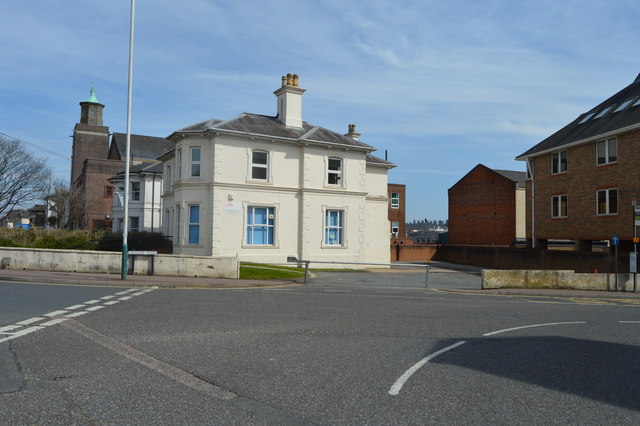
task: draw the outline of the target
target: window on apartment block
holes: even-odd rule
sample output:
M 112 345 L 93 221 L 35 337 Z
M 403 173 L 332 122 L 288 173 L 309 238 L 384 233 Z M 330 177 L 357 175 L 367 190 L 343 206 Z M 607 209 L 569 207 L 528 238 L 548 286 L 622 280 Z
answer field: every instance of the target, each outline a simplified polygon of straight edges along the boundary
M 557 195 L 552 197 L 552 218 L 564 218 L 568 216 L 568 195 Z
M 329 157 L 328 162 L 327 181 L 329 185 L 342 185 L 342 177 L 343 161 L 341 158 Z
M 399 222 L 397 221 L 392 221 L 391 228 L 391 230 L 392 236 L 397 238 L 399 233 Z
M 139 201 L 140 199 L 140 182 L 131 182 L 131 194 L 130 199 L 133 201 Z
M 167 166 L 166 177 L 165 188 L 165 192 L 166 192 L 170 191 L 171 185 L 171 166 L 169 166 L 171 165 Z
M 188 244 L 199 244 L 200 242 L 199 238 L 200 224 L 200 205 L 189 205 L 189 223 L 188 232 L 189 230 L 188 239 Z
M 200 177 L 201 159 L 201 147 L 192 147 L 190 150 L 190 177 Z
M 561 151 L 552 154 L 552 174 L 562 173 L 567 171 L 567 151 Z
M 182 179 L 182 151 L 180 148 L 177 152 L 177 179 L 180 180 Z
M 393 208 L 398 209 L 400 204 L 400 194 L 396 192 L 393 192 L 391 195 L 391 208 Z
M 175 209 L 175 231 L 174 236 L 175 234 L 174 244 L 180 244 L 180 240 L 181 232 L 180 233 L 181 225 L 181 210 L 180 206 L 176 206 Z
M 274 245 L 274 235 L 275 227 L 274 222 L 275 216 L 273 207 L 267 207 L 249 206 L 247 210 L 246 243 L 249 245 Z
M 135 216 L 130 216 L 129 219 L 129 227 L 131 232 L 139 232 L 140 230 L 140 224 L 139 217 Z
M 613 215 L 618 213 L 618 198 L 617 189 L 606 189 L 602 190 L 597 190 L 597 215 Z
M 109 185 L 104 187 L 104 198 L 112 198 L 113 196 L 113 191 L 114 187 Z
M 251 164 L 251 178 L 259 180 L 268 180 L 268 169 L 269 157 L 268 152 L 257 150 L 252 151 Z
M 325 210 L 325 245 L 343 245 L 343 214 L 344 214 L 343 210 Z
M 602 165 L 617 162 L 617 142 L 616 138 L 610 138 L 610 139 L 597 142 L 597 165 Z

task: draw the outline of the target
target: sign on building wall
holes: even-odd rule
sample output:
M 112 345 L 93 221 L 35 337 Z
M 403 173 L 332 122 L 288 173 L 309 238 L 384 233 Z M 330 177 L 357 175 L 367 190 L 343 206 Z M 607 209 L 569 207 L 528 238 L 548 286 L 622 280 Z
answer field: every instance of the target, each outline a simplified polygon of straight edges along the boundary
M 225 214 L 239 214 L 241 211 L 241 207 L 242 209 L 241 203 L 232 201 L 228 201 L 225 205 L 225 209 L 224 210 Z

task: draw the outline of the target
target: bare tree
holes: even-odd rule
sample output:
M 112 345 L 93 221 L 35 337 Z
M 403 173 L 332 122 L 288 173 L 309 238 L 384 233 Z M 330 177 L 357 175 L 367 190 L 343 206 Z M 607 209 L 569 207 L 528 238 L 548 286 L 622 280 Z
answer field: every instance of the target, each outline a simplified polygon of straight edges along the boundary
M 47 164 L 45 159 L 37 158 L 27 152 L 23 144 L 20 140 L 10 138 L 0 133 L 0 220 L 4 219 L 16 206 L 20 206 L 33 201 L 43 200 L 49 189 L 51 171 Z
M 67 228 L 74 224 L 80 223 L 85 213 L 87 202 L 86 194 L 75 188 L 69 187 L 62 179 L 56 179 L 53 183 L 50 195 L 47 196 L 49 210 L 55 218 L 55 223 L 50 224 L 58 228 Z

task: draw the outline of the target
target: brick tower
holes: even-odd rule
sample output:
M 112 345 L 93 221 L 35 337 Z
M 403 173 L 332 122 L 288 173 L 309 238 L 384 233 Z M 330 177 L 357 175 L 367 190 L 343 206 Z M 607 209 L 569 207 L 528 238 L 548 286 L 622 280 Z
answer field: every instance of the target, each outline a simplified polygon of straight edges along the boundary
M 85 101 L 79 103 L 81 107 L 81 115 L 80 122 L 75 125 L 73 136 L 71 174 L 71 185 L 75 185 L 78 178 L 81 174 L 85 160 L 89 158 L 100 159 L 106 159 L 108 154 L 109 144 L 109 128 L 103 125 L 103 113 L 104 105 L 99 102 L 96 97 L 94 88 L 92 83 L 89 98 Z

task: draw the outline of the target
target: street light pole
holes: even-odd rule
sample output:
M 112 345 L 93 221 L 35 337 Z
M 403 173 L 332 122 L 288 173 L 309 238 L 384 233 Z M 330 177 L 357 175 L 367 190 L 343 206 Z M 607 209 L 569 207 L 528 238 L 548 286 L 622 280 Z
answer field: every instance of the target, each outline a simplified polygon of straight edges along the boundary
M 126 280 L 128 269 L 128 231 L 129 189 L 130 151 L 131 125 L 132 93 L 133 60 L 134 25 L 135 5 L 135 0 L 131 0 L 129 46 L 128 88 L 127 105 L 126 140 L 125 173 L 124 204 L 122 255 L 121 279 Z

